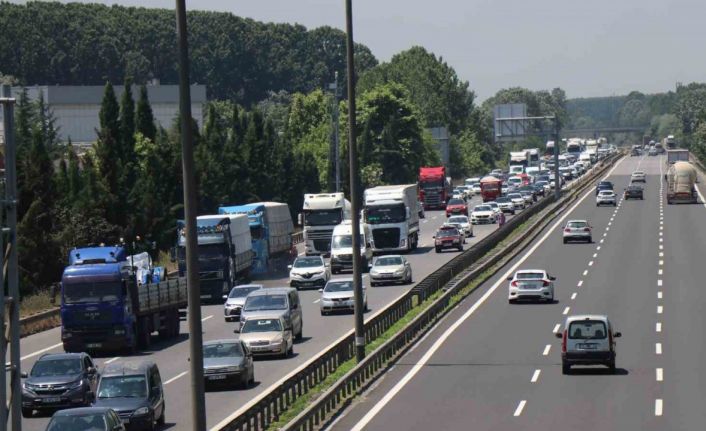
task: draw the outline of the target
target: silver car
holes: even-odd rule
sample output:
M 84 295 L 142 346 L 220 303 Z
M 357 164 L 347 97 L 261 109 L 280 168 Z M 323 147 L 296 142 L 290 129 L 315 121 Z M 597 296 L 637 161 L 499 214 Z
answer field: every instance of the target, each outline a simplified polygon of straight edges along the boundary
M 225 300 L 224 307 L 224 317 L 226 322 L 239 320 L 240 314 L 248 294 L 254 291 L 262 289 L 264 285 L 258 284 L 247 284 L 233 287 L 228 295 L 223 295 L 223 299 Z
M 473 236 L 473 226 L 470 221 L 468 217 L 463 215 L 455 215 L 457 216 L 452 216 L 448 218 L 445 224 L 450 225 L 454 225 L 460 231 L 464 234 L 464 239 L 468 238 Z
M 353 278 L 346 278 L 344 279 L 337 279 L 329 281 L 324 289 L 319 289 L 322 294 L 319 302 L 320 306 L 320 312 L 322 316 L 337 311 L 353 311 L 355 306 L 354 297 Z M 363 305 L 364 312 L 368 310 L 366 289 L 363 285 Z
M 562 232 L 563 239 L 563 243 L 566 244 L 572 240 L 576 240 L 585 241 L 591 244 L 592 240 L 592 232 L 591 227 L 586 220 L 569 220 L 565 226 Z
M 375 259 L 369 273 L 371 287 L 386 283 L 402 282 L 407 284 L 412 283 L 412 271 L 410 263 L 403 257 L 399 255 L 388 255 L 381 256 Z
M 287 328 L 287 324 L 282 317 L 277 314 L 264 314 L 255 318 L 249 319 L 244 323 L 240 331 L 240 338 L 246 345 L 253 355 L 278 355 L 284 358 L 292 355 L 293 351 L 293 337 L 291 329 Z
M 611 190 L 601 190 L 596 197 L 596 206 L 607 205 L 617 206 L 616 198 L 616 194 Z
M 254 383 L 254 368 L 252 355 L 243 341 L 236 339 L 223 339 L 203 342 L 203 360 L 204 378 L 206 384 L 214 384 L 219 383 L 236 385 L 242 388 L 246 388 L 252 383 Z
M 526 205 L 526 201 L 523 196 L 519 193 L 510 193 L 506 196 L 512 201 L 515 209 L 524 209 Z

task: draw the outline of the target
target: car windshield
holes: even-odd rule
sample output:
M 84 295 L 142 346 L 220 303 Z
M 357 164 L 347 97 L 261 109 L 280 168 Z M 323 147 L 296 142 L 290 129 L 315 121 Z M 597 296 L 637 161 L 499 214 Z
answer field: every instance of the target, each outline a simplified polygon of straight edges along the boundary
M 332 248 L 336 249 L 341 248 L 348 248 L 352 247 L 352 235 L 337 235 L 333 237 Z M 361 247 L 365 246 L 364 234 L 360 234 L 360 243 Z
M 318 267 L 323 266 L 323 260 L 319 257 L 302 257 L 296 259 L 294 263 L 293 267 L 298 268 L 305 268 Z
M 47 427 L 45 431 L 102 431 L 108 429 L 107 423 L 102 413 L 95 412 L 97 413 L 76 414 L 53 417 Z
M 459 235 L 457 230 L 455 229 L 443 229 L 438 232 L 436 236 L 441 238 L 448 237 L 454 237 Z
M 510 193 L 512 194 L 508 194 L 508 198 L 513 199 L 520 199 L 522 198 L 521 194 L 517 193 Z
M 144 398 L 147 394 L 147 389 L 146 380 L 144 375 L 121 375 L 123 376 L 107 377 L 101 378 L 98 391 L 98 398 Z
M 276 319 L 252 319 L 246 321 L 241 329 L 241 333 L 271 332 L 282 331 L 282 326 L 280 320 Z
M 277 295 L 257 295 L 248 297 L 244 306 L 244 311 L 252 311 L 275 310 L 282 310 L 287 308 L 286 295 L 282 294 Z
M 513 177 L 508 179 L 508 183 L 521 183 L 522 181 L 522 179 L 521 178 Z
M 572 228 L 583 228 L 587 226 L 587 223 L 582 221 L 571 221 L 567 223 L 567 227 Z
M 402 258 L 400 257 L 380 257 L 375 261 L 374 266 L 389 266 L 402 265 Z
M 234 287 L 231 291 L 229 295 L 229 298 L 241 298 L 245 297 L 250 293 L 256 290 L 262 289 L 261 288 L 261 286 L 237 286 L 239 287 Z
M 486 204 L 486 205 L 491 207 L 492 208 L 497 208 L 498 206 L 499 205 L 495 202 L 489 202 L 487 203 Z
M 582 321 L 575 321 L 570 324 L 568 332 L 568 337 L 572 339 L 605 339 L 607 336 L 606 326 L 603 321 L 589 320 L 584 320 Z
M 228 343 L 218 343 L 208 344 L 204 345 L 203 350 L 204 358 L 215 358 L 238 357 L 243 357 L 243 351 L 240 342 L 230 342 Z
M 450 199 L 448 203 L 448 205 L 464 205 L 464 201 L 460 199 Z
M 515 278 L 519 280 L 540 280 L 544 278 L 544 273 L 540 272 L 518 272 Z
M 611 191 L 601 191 L 599 194 L 602 196 L 609 196 L 613 195 L 613 192 Z
M 492 211 L 492 209 L 490 206 L 486 205 L 479 205 L 474 208 L 474 212 L 487 211 Z
M 449 218 L 447 222 L 450 223 L 456 223 L 461 224 L 468 223 L 468 218 L 465 216 L 453 216 Z
M 352 281 L 330 281 L 326 286 L 324 290 L 326 292 L 338 292 L 353 291 L 353 286 Z
M 122 290 L 121 283 L 116 281 L 106 282 L 91 282 L 77 283 L 69 281 L 70 282 L 64 282 L 62 286 L 64 302 L 69 303 L 98 302 L 115 301 L 120 298 Z
M 397 204 L 393 205 L 373 206 L 366 207 L 366 216 L 368 223 L 372 224 L 391 223 L 396 223 L 403 222 L 406 217 L 406 209 L 404 205 Z M 462 193 L 455 190 L 454 193 Z
M 498 203 L 506 203 L 510 202 L 510 199 L 507 197 L 500 197 L 496 199 L 497 204 Z
M 81 360 L 77 358 L 72 358 L 70 359 L 52 359 L 38 360 L 32 368 L 30 375 L 32 377 L 43 377 L 60 376 L 76 374 L 80 373 L 82 371 Z

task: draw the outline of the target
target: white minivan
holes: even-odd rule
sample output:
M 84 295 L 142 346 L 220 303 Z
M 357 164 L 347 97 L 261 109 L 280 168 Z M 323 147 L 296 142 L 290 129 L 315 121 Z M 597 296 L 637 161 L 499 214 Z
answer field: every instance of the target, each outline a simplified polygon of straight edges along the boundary
M 621 332 L 615 332 L 606 315 L 575 315 L 567 317 L 563 331 L 555 334 L 556 337 L 562 339 L 561 355 L 562 359 L 562 374 L 569 374 L 573 365 L 606 365 L 612 373 L 616 371 L 616 365 L 615 338 L 621 337 Z
M 353 266 L 352 237 L 352 225 L 351 220 L 345 220 L 334 228 L 332 236 L 330 265 L 332 274 L 336 274 L 345 269 L 352 270 Z M 363 272 L 367 272 L 373 257 L 372 241 L 373 241 L 371 230 L 368 224 L 360 224 L 360 238 L 361 268 Z

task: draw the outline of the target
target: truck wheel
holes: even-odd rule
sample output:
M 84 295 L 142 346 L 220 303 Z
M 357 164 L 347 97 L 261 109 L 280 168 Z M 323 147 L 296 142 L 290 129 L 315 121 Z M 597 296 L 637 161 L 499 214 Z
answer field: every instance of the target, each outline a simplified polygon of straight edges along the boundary
M 146 318 L 141 318 L 137 326 L 137 340 L 138 348 L 143 349 L 148 349 L 151 343 L 151 334 L 149 330 L 148 322 Z

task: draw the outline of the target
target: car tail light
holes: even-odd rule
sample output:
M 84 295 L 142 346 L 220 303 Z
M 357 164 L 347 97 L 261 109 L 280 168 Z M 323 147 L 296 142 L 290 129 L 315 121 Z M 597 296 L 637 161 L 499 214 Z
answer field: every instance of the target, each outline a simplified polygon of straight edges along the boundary
M 516 287 L 518 286 L 518 282 L 516 281 L 512 281 L 511 284 L 512 287 Z
M 586 227 L 585 229 L 584 227 L 584 232 L 590 232 L 590 228 Z
M 548 287 L 550 284 L 550 282 L 545 280 L 544 282 L 543 280 L 543 287 Z
M 564 232 L 571 232 L 571 229 L 570 228 L 566 228 L 565 227 Z
M 567 332 L 566 328 L 563 332 L 562 341 L 562 352 L 565 353 L 566 353 L 567 349 Z

